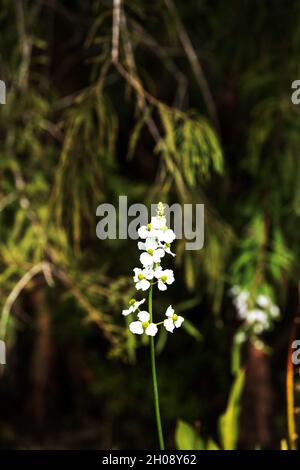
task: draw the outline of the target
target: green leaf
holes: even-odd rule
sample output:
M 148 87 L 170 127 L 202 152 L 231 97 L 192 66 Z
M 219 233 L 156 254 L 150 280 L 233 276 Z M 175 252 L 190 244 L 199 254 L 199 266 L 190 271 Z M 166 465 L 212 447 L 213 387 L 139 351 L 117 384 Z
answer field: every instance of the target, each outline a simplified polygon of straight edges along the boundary
M 213 439 L 209 438 L 206 446 L 206 450 L 221 450 L 220 448 Z
M 243 369 L 241 369 L 236 378 L 233 385 L 231 390 L 226 410 L 224 414 L 220 417 L 219 422 L 220 437 L 224 450 L 234 450 L 236 447 L 238 436 L 238 424 L 240 412 L 240 402 L 245 380 L 245 373 Z
M 185 319 L 184 324 L 183 322 L 182 326 L 189 335 L 193 337 L 196 341 L 201 341 L 203 340 L 203 336 L 199 330 L 188 320 Z
M 175 436 L 176 448 L 179 450 L 204 450 L 204 444 L 197 432 L 191 425 L 181 420 L 179 420 L 176 427 Z

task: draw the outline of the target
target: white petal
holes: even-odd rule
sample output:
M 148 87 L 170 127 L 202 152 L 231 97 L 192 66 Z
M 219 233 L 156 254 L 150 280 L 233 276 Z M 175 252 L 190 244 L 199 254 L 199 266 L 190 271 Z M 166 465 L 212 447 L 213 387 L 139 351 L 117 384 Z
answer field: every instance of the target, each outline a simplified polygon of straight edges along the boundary
M 249 297 L 249 293 L 246 291 L 242 291 L 238 294 L 237 299 L 240 302 L 247 302 Z
M 182 324 L 184 322 L 184 318 L 182 316 L 178 316 L 177 320 L 174 322 L 176 328 L 179 328 Z
M 167 281 L 166 279 L 167 284 L 171 284 L 173 283 L 175 279 L 174 280 L 174 275 L 173 271 L 168 269 L 169 270 L 165 270 L 163 274 L 167 276 Z
M 157 238 L 159 242 L 164 242 L 164 231 L 162 230 L 155 230 L 156 234 L 155 232 L 156 238 Z
M 150 286 L 150 282 L 148 280 L 144 279 L 141 279 L 143 280 L 137 282 L 135 287 L 136 287 L 137 290 L 141 290 L 146 291 Z
M 267 307 L 270 303 L 270 301 L 268 297 L 264 295 L 259 295 L 256 300 L 257 304 L 261 307 Z
M 145 243 L 145 247 L 147 247 L 144 249 L 148 250 L 150 249 L 155 250 L 157 247 L 157 243 L 155 239 L 156 238 L 147 238 Z
M 175 232 L 174 234 L 173 230 L 169 229 L 168 230 L 164 232 L 164 241 L 167 243 L 172 243 L 176 237 Z
M 270 308 L 270 310 L 271 316 L 275 318 L 279 316 L 280 312 L 279 307 L 277 305 L 273 304 Z
M 154 277 L 158 279 L 163 275 L 163 271 L 161 267 L 159 266 L 154 272 Z
M 141 322 L 148 322 L 150 319 L 150 314 L 146 311 L 142 311 L 138 313 L 138 317 Z
M 155 229 L 159 229 L 159 230 L 166 226 L 166 218 L 164 217 L 152 217 L 151 220 L 151 227 Z
M 156 326 L 154 323 L 152 323 L 146 328 L 145 333 L 150 336 L 155 336 L 158 330 L 157 324 Z
M 229 294 L 235 297 L 242 291 L 240 290 L 239 286 L 236 285 L 234 286 L 229 290 Z
M 175 253 L 174 253 L 169 249 L 171 248 L 164 248 L 166 253 L 167 253 L 173 256 L 174 258 L 176 256 Z
M 142 333 L 143 335 L 143 330 L 142 323 L 140 321 L 137 321 L 130 323 L 129 328 L 132 333 L 141 335 Z
M 160 280 L 158 280 L 158 289 L 162 291 L 163 291 L 167 290 L 167 286 Z
M 263 323 L 265 322 L 267 317 L 265 312 L 261 310 L 257 309 L 255 309 L 248 312 L 246 319 L 248 323 L 255 323 L 253 322 Z
M 258 323 L 256 324 L 255 324 L 253 328 L 256 335 L 257 334 L 261 334 L 264 330 L 264 329 L 263 325 L 262 325 Z
M 148 289 L 149 289 L 150 285 L 150 283 L 147 279 L 143 279 L 141 282 L 142 287 L 140 288 L 144 291 Z
M 128 309 L 126 310 L 122 310 L 122 315 L 126 316 L 130 314 L 132 312 Z
M 134 310 L 133 311 L 137 310 L 141 304 L 142 305 L 146 300 L 147 299 L 143 299 L 140 301 L 136 301 L 133 306 Z
M 140 268 L 135 268 L 133 269 L 134 273 L 134 282 L 138 282 L 139 280 L 138 275 L 143 272 L 142 271 Z
M 138 242 L 138 246 L 139 250 L 146 250 L 146 247 L 145 243 L 141 242 Z
M 174 324 L 172 320 L 173 319 L 167 319 L 165 320 L 164 321 L 164 325 L 167 331 L 171 332 L 172 334 L 174 330 Z
M 149 234 L 149 230 L 148 230 L 147 226 L 143 225 L 145 226 L 141 226 L 138 230 L 138 234 L 141 239 L 143 239 L 147 238 L 148 234 Z
M 140 258 L 140 262 L 145 266 L 149 266 L 153 264 L 153 257 L 149 254 L 145 252 L 141 254 Z
M 164 250 L 161 248 L 159 248 L 155 250 L 153 254 L 153 259 L 155 263 L 160 262 L 161 259 L 165 254 Z
M 147 267 L 146 269 L 145 267 L 144 274 L 145 278 L 149 280 L 152 280 L 154 276 L 154 272 L 152 268 L 153 267 Z
M 171 305 L 167 308 L 167 309 L 165 313 L 166 316 L 168 317 L 172 317 L 174 313 L 174 310 Z

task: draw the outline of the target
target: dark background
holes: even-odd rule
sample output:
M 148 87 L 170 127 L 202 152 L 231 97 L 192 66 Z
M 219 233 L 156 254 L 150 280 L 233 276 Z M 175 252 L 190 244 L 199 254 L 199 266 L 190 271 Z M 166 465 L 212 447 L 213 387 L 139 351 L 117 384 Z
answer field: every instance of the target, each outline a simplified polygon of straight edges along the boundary
M 238 429 L 238 448 L 280 448 L 281 439 L 288 439 L 285 384 L 287 355 L 298 309 L 300 184 L 300 108 L 291 103 L 291 82 L 299 78 L 300 14 L 298 1 L 166 1 L 162 0 L 122 2 L 118 61 L 112 62 L 112 1 L 1 0 L 0 25 L 0 77 L 7 85 L 7 103 L 0 106 L 0 308 L 20 279 L 42 260 L 50 263 L 54 285 L 40 272 L 25 285 L 12 305 L 6 334 L 7 358 L 0 380 L 0 448 L 117 448 L 155 448 L 156 440 L 148 347 L 129 334 L 121 312 L 134 292 L 131 273 L 138 262 L 136 243 L 130 240 L 101 241 L 95 236 L 97 206 L 105 201 L 118 205 L 118 195 L 127 195 L 129 203 L 205 203 L 205 246 L 200 252 L 185 252 L 180 241 L 175 247 L 177 255 L 174 267 L 176 281 L 165 294 L 155 295 L 154 310 L 163 311 L 172 302 L 195 329 L 159 338 L 157 359 L 162 411 L 168 449 L 176 446 L 174 435 L 177 419 L 188 421 L 205 440 L 210 437 L 219 443 L 218 417 L 224 412 L 233 380 L 230 367 L 233 338 L 240 325 L 228 291 L 233 284 L 241 285 L 255 294 L 265 285 L 281 311 L 281 320 L 261 339 L 266 349 L 260 350 L 251 336 L 241 352 L 246 377 Z M 295 412 L 299 402 L 298 374 L 295 369 Z M 189 118 L 190 134 L 180 132 Z

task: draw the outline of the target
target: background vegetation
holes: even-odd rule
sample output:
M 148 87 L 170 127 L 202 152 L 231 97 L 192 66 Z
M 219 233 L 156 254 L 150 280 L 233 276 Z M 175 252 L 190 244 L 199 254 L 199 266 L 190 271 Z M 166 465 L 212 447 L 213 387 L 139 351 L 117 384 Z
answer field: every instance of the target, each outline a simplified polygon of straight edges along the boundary
M 179 202 L 205 203 L 205 247 L 200 252 L 186 252 L 179 240 L 176 245 L 176 282 L 156 307 L 161 309 L 172 303 L 187 319 L 185 330 L 168 337 L 160 336 L 157 343 L 162 413 L 170 448 L 294 448 L 297 444 L 296 429 L 300 387 L 295 369 L 286 367 L 290 341 L 297 336 L 299 264 L 300 168 L 300 108 L 290 103 L 291 82 L 299 77 L 300 8 L 299 1 L 223 1 L 135 0 L 121 2 L 105 0 L 2 0 L 0 15 L 1 38 L 0 73 L 7 86 L 7 104 L 0 107 L 0 277 L 1 336 L 7 341 L 7 362 L 0 380 L 0 446 L 4 448 L 152 448 L 157 445 L 153 411 L 148 349 L 129 333 L 121 311 L 132 296 L 131 271 L 138 257 L 134 240 L 101 241 L 96 238 L 96 207 L 103 202 L 118 204 L 119 195 L 128 195 L 129 203 Z M 250 337 L 237 352 L 235 336 L 241 326 L 228 291 L 234 284 L 245 286 L 254 296 L 263 287 L 280 307 L 281 317 L 271 332 L 259 338 Z M 245 372 L 231 373 L 232 353 L 240 355 Z

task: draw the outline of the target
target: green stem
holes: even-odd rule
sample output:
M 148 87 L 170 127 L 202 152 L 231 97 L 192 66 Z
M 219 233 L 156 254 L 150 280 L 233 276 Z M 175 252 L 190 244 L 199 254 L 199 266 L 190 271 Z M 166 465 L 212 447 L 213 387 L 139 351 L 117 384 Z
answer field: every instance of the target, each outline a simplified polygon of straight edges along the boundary
M 154 337 L 150 335 L 150 343 L 151 363 L 153 386 L 154 403 L 156 419 L 158 436 L 160 448 L 160 450 L 165 450 L 163 434 L 161 422 L 159 402 L 159 396 L 157 380 L 156 367 L 155 358 Z M 150 323 L 154 322 L 153 321 L 152 302 L 153 290 L 153 286 L 152 284 L 149 290 L 149 295 L 148 306 L 150 317 Z

